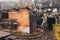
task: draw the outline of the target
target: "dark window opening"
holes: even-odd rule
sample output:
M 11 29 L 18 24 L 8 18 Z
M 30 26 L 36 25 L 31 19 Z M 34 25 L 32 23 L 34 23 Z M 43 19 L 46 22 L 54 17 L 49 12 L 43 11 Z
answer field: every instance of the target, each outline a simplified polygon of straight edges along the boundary
M 55 24 L 55 18 L 47 18 L 47 22 L 48 30 L 53 30 L 53 25 L 51 24 Z
M 2 17 L 3 19 L 7 19 L 8 17 L 8 12 L 4 12 L 6 13 L 2 13 Z

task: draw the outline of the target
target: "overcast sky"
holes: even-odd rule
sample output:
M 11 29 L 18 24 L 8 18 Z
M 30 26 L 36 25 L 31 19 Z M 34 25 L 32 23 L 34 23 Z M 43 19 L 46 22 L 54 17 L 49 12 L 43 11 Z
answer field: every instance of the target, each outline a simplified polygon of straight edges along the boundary
M 9 1 L 15 2 L 13 1 L 18 2 L 20 1 L 18 0 L 0 0 L 0 2 L 6 1 L 7 2 L 11 2 Z M 34 0 L 31 0 L 31 2 L 34 2 Z M 23 0 L 21 1 L 25 1 L 27 0 Z
M 0 2 L 7 1 L 20 1 L 18 0 L 0 0 Z

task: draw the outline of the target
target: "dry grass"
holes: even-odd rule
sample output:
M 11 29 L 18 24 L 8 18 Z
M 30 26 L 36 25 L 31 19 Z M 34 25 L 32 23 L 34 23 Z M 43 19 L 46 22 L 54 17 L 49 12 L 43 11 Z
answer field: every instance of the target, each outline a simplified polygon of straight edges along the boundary
M 57 40 L 60 40 L 60 24 L 55 24 L 53 28 L 53 29 L 55 33 L 55 35 L 53 36 L 55 36 Z

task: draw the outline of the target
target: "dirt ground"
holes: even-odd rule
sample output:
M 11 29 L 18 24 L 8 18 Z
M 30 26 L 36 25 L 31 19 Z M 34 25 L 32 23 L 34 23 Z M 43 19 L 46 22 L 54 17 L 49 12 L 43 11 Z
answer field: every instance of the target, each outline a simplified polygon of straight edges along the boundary
M 43 36 L 42 35 L 41 40 L 56 40 L 54 36 L 54 32 L 52 31 L 48 31 L 46 32 L 45 32 Z

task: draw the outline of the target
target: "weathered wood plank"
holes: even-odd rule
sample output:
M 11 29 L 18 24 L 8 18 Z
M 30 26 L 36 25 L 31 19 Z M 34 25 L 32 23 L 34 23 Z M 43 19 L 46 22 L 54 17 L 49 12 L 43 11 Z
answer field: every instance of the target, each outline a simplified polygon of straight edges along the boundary
M 10 33 L 3 31 L 0 30 L 0 38 L 3 37 L 10 35 L 12 33 Z

